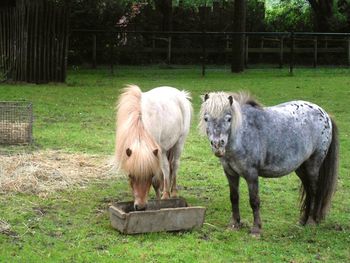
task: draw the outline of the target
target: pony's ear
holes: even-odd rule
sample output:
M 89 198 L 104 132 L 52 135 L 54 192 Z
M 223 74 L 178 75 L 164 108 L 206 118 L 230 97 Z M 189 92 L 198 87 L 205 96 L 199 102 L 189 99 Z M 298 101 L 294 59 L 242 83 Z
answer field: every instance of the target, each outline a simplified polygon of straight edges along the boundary
M 132 150 L 129 148 L 127 148 L 126 151 L 127 156 L 130 157 L 132 153 Z
M 156 157 L 158 154 L 158 149 L 154 149 L 156 150 L 153 150 L 153 153 Z
M 207 94 L 203 95 L 200 96 L 202 100 L 202 102 L 205 102 L 209 97 L 209 95 Z
M 233 103 L 233 97 L 230 95 L 228 98 L 228 99 L 230 103 L 231 106 Z

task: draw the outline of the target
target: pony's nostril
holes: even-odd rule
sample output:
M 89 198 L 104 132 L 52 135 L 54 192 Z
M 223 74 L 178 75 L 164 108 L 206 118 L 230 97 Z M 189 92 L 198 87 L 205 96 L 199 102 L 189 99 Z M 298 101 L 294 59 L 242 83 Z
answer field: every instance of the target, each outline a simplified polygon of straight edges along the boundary
M 221 145 L 224 145 L 225 141 L 224 140 L 220 140 Z
M 214 144 L 212 140 L 210 143 L 211 143 L 211 146 L 215 145 Z

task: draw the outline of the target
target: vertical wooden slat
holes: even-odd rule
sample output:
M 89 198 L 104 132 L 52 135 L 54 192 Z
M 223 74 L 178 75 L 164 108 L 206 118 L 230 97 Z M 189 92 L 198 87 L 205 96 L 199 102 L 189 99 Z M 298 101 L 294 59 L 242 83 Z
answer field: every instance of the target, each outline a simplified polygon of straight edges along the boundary
M 15 16 L 18 22 L 17 24 L 16 35 L 17 48 L 16 51 L 17 62 L 15 72 L 16 70 L 16 80 L 20 79 L 22 71 L 21 69 L 22 61 L 22 56 L 21 47 L 23 42 L 22 41 L 22 29 L 23 19 L 22 12 L 20 8 L 17 8 L 15 11 Z
M 28 16 L 28 38 L 27 57 L 28 61 L 27 68 L 27 76 L 26 80 L 27 82 L 31 82 L 33 78 L 33 73 L 32 69 L 33 65 L 33 54 L 34 56 L 33 47 L 33 16 L 32 9 L 33 11 L 32 5 L 28 4 L 27 6 Z
M 64 66 L 63 68 L 64 72 L 63 77 L 63 81 L 67 80 L 66 79 L 67 66 L 68 60 L 68 54 L 69 36 L 69 13 L 70 11 L 67 2 L 65 4 L 65 38 L 64 59 Z
M 32 81 L 35 82 L 37 81 L 38 77 L 38 44 L 39 40 L 38 31 L 39 15 L 38 11 L 39 7 L 39 4 L 37 3 L 35 4 L 34 5 L 34 17 L 33 32 L 34 36 L 33 47 L 34 51 L 33 66 L 32 70 L 33 72 L 33 77 Z
M 24 63 L 23 67 L 24 71 L 23 76 L 23 81 L 28 81 L 29 76 L 28 72 L 29 68 L 29 60 L 28 56 L 29 44 L 29 22 L 30 18 L 29 11 L 29 7 L 26 5 L 22 6 L 23 10 L 24 9 L 25 14 L 25 18 L 24 37 L 24 45 L 23 49 Z
M 56 67 L 55 65 L 56 71 L 56 81 L 60 81 L 60 74 L 61 74 L 60 70 L 60 66 L 61 58 L 60 60 L 61 52 L 61 24 L 62 26 L 61 22 L 62 14 L 61 9 L 56 7 L 58 15 L 57 14 L 56 21 L 57 28 L 56 49 Z
M 16 48 L 15 52 L 16 58 L 16 65 L 14 71 L 15 78 L 16 80 L 19 78 L 20 74 L 21 56 L 20 48 L 21 42 L 21 19 L 22 21 L 20 11 L 19 9 L 14 9 L 14 16 L 17 22 L 16 25 L 17 23 L 15 34 Z
M 52 61 L 53 61 L 52 53 L 53 39 L 53 33 L 52 29 L 53 23 L 53 12 L 52 3 L 49 2 L 47 6 L 48 20 L 48 28 L 47 47 L 47 61 L 48 59 L 47 72 L 49 81 L 52 81 L 53 77 Z
M 48 81 L 47 70 L 47 53 L 46 55 L 47 50 L 47 46 L 48 28 L 48 24 L 47 26 L 48 20 L 47 21 L 48 13 L 46 0 L 43 4 L 43 14 L 42 12 L 43 20 L 43 27 L 42 42 L 43 48 L 41 52 L 42 52 L 42 80 L 43 82 L 47 82 Z
M 4 75 L 5 71 L 5 59 L 4 61 L 5 55 L 5 49 L 4 32 L 5 28 L 4 21 L 5 11 L 4 9 L 1 13 L 0 22 L 0 26 L 1 30 L 0 35 L 1 39 L 0 43 L 1 42 L 0 50 L 1 54 L 1 64 L 3 72 Z
M 8 16 L 8 12 L 7 9 L 4 15 L 4 46 L 5 61 L 4 66 L 5 64 L 5 74 L 8 70 L 8 29 L 8 22 L 7 24 Z
M 2 34 L 3 30 L 2 20 L 3 16 L 3 12 L 4 11 L 0 10 L 0 71 L 1 69 L 0 74 L 1 74 L 0 77 L 2 77 L 4 69 L 3 68 L 3 47 L 2 49 L 3 43 L 3 38 Z
M 65 10 L 63 6 L 60 6 L 60 14 L 61 12 L 59 24 L 60 25 L 60 29 L 59 48 L 60 49 L 59 56 L 59 76 L 58 81 L 63 82 L 64 71 L 63 66 L 64 68 L 64 49 L 65 41 L 64 43 L 65 27 Z
M 37 62 L 37 71 L 36 83 L 41 83 L 43 79 L 42 68 L 43 63 L 42 62 L 42 54 L 43 50 L 42 45 L 42 37 L 43 33 L 44 33 L 42 29 L 43 25 L 43 15 L 42 17 L 43 11 L 43 6 L 42 1 L 39 5 L 38 3 L 38 25 L 37 23 L 38 38 L 37 51 L 38 49 Z
M 52 5 L 53 13 L 53 22 L 52 29 L 53 33 L 52 46 L 52 70 L 53 74 L 52 76 L 52 80 L 56 82 L 57 78 L 57 74 L 56 65 L 57 61 L 56 54 L 57 47 L 56 43 L 57 33 L 57 18 L 58 14 L 56 8 L 55 10 L 54 5 Z

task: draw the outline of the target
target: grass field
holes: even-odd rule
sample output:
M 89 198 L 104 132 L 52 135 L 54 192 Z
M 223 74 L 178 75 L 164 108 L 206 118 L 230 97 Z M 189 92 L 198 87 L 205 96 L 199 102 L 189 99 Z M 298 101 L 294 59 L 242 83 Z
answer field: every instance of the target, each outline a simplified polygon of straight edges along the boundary
M 236 76 L 223 69 L 210 69 L 204 78 L 200 76 L 200 69 L 160 69 L 156 67 L 120 67 L 113 76 L 106 70 L 86 70 L 70 71 L 67 84 L 31 85 L 0 85 L 0 100 L 12 100 L 25 99 L 34 102 L 35 123 L 34 130 L 35 146 L 30 148 L 0 148 L 0 154 L 12 154 L 23 151 L 34 151 L 42 149 L 58 149 L 70 152 L 80 152 L 104 155 L 113 155 L 114 135 L 115 103 L 119 90 L 127 83 L 138 84 L 145 90 L 162 85 L 168 85 L 191 91 L 195 115 L 182 157 L 178 179 L 180 194 L 193 205 L 202 205 L 207 207 L 205 224 L 202 229 L 190 232 L 143 234 L 130 236 L 120 234 L 110 227 L 107 209 L 108 203 L 113 200 L 132 200 L 126 179 L 97 181 L 82 189 L 77 188 L 53 193 L 46 198 L 25 194 L 14 194 L 0 195 L 0 219 L 11 225 L 11 230 L 0 234 L 0 262 L 222 262 L 350 262 L 350 114 L 350 69 L 297 69 L 293 77 L 285 70 L 270 69 L 250 70 Z M 337 190 L 329 216 L 317 227 L 302 227 L 298 224 L 299 214 L 299 180 L 294 174 L 278 179 L 260 179 L 261 213 L 263 224 L 263 233 L 259 240 L 251 237 L 247 232 L 253 221 L 245 182 L 241 180 L 241 216 L 245 226 L 239 231 L 233 232 L 226 229 L 230 216 L 229 188 L 218 159 L 211 152 L 206 138 L 200 137 L 197 130 L 197 115 L 200 103 L 199 95 L 211 90 L 250 90 L 264 105 L 271 105 L 294 99 L 303 99 L 317 103 L 333 115 L 339 127 L 341 150 L 340 172 Z

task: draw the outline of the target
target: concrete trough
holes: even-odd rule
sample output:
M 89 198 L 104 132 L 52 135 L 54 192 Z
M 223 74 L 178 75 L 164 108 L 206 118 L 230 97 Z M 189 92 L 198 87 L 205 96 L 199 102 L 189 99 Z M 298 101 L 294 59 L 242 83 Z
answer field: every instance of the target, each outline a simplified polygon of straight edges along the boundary
M 205 207 L 195 206 L 192 207 L 188 205 L 185 199 L 179 198 L 172 198 L 174 199 L 160 200 L 149 200 L 147 210 L 143 211 L 135 211 L 133 207 L 133 202 L 119 202 L 110 206 L 109 210 L 112 227 L 126 234 L 132 234 L 152 232 L 173 231 L 188 230 L 196 228 L 201 228 L 203 224 L 205 215 Z

